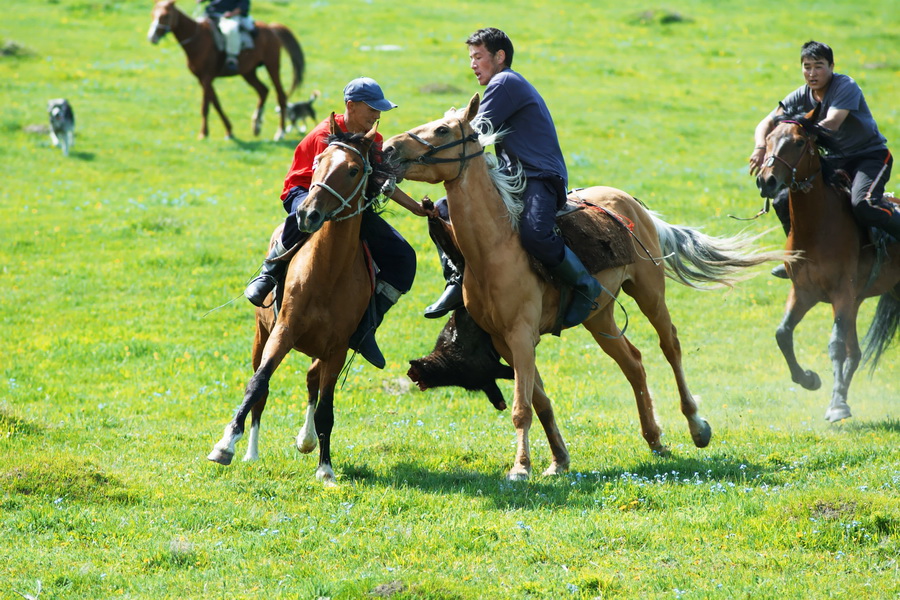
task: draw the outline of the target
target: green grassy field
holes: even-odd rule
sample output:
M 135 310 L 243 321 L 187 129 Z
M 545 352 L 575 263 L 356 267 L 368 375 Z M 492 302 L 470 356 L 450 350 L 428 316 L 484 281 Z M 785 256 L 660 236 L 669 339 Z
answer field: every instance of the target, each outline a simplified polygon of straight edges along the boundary
M 793 385 L 774 340 L 788 285 L 763 274 L 730 292 L 701 293 L 671 284 L 668 299 L 681 338 L 688 378 L 715 436 L 706 450 L 692 447 L 670 372 L 647 322 L 629 300 L 630 338 L 642 351 L 671 455 L 652 457 L 641 438 L 630 386 L 582 330 L 543 340 L 537 357 L 573 459 L 571 474 L 512 484 L 502 478 L 513 460 L 514 434 L 508 413 L 497 413 L 482 396 L 454 389 L 419 393 L 405 378 L 407 360 L 428 353 L 442 324 L 420 316 L 443 286 L 424 221 L 395 210 L 388 218 L 418 250 L 419 277 L 377 333 L 389 365 L 381 372 L 356 359 L 337 398 L 333 453 L 338 488 L 325 489 L 313 479 L 317 457 L 298 454 L 292 445 L 304 413 L 306 357 L 292 354 L 276 373 L 263 423 L 260 461 L 221 467 L 205 460 L 249 380 L 253 313 L 243 298 L 209 313 L 242 293 L 283 213 L 277 199 L 297 136 L 272 143 L 276 120 L 270 101 L 261 139 L 250 137 L 253 91 L 237 78 L 216 83 L 238 138 L 229 142 L 213 113 L 210 139 L 198 142 L 200 90 L 173 38 L 152 47 L 146 39 L 151 3 L 72 0 L 8 2 L 0 27 L 0 164 L 0 597 L 79 598 L 900 598 L 900 372 L 892 349 L 872 377 L 860 371 L 850 392 L 854 418 L 834 426 L 823 421 L 832 379 L 827 350 L 831 309 L 821 305 L 805 319 L 797 335 L 800 361 L 821 373 L 824 389 L 812 393 Z M 380 130 L 389 136 L 435 118 L 480 90 L 468 67 L 464 38 L 482 25 L 501 26 L 516 43 L 515 66 L 543 92 L 557 123 L 573 186 L 612 184 L 641 198 L 669 222 L 701 226 L 715 236 L 775 227 L 775 215 L 744 225 L 726 215 L 750 216 L 762 205 L 746 167 L 755 124 L 800 81 L 799 46 L 818 38 L 836 48 L 836 70 L 857 78 L 888 141 L 900 141 L 900 15 L 894 0 L 755 3 L 733 0 L 633 4 L 602 1 L 429 3 L 335 0 L 304 2 L 256 0 L 255 18 L 287 24 L 303 44 L 309 69 L 294 101 L 319 88 L 318 114 L 341 109 L 341 88 L 363 73 L 377 79 L 400 109 L 383 114 Z M 65 159 L 43 131 L 47 99 L 66 96 L 75 108 L 78 126 L 74 152 Z M 536 431 L 532 450 L 538 473 L 550 460 L 546 443 Z M 440 197 L 440 187 L 407 183 L 410 195 Z M 860 330 L 866 327 L 875 306 L 864 304 Z M 773 230 L 764 239 L 775 248 L 784 236 Z

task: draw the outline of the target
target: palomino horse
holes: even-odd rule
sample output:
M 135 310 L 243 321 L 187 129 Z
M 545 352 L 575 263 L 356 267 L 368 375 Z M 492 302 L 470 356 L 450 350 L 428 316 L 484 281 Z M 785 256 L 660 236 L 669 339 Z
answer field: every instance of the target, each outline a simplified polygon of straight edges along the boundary
M 825 414 L 827 421 L 835 422 L 852 416 L 847 401 L 850 382 L 862 358 L 855 324 L 861 303 L 866 297 L 881 296 L 867 339 L 866 356 L 874 367 L 883 351 L 893 339 L 900 316 L 900 302 L 897 298 L 900 275 L 900 248 L 894 240 L 890 243 L 885 260 L 880 258 L 866 231 L 855 221 L 847 191 L 827 180 L 817 146 L 828 147 L 832 140 L 828 130 L 818 125 L 818 108 L 804 116 L 776 117 L 776 126 L 766 139 L 766 158 L 756 180 L 762 197 L 773 198 L 782 190 L 789 189 L 790 222 L 791 228 L 786 244 L 787 250 L 802 253 L 802 258 L 787 267 L 793 285 L 789 293 L 784 317 L 776 332 L 776 339 L 790 369 L 792 380 L 809 390 L 818 390 L 822 382 L 817 374 L 800 366 L 794 353 L 793 332 L 809 310 L 821 301 L 832 304 L 834 320 L 828 347 L 833 366 L 834 379 L 831 402 Z
M 304 423 L 296 439 L 296 447 L 305 454 L 316 448 L 317 436 L 320 448 L 317 478 L 329 484 L 334 482 L 330 453 L 330 437 L 333 425 L 334 389 L 348 351 L 349 340 L 360 321 L 372 295 L 372 281 L 359 237 L 362 213 L 377 195 L 386 179 L 387 168 L 372 160 L 376 127 L 365 135 L 340 133 L 332 115 L 332 132 L 327 149 L 319 156 L 309 195 L 296 212 L 301 230 L 316 233 L 299 249 L 288 267 L 282 306 L 276 318 L 272 309 L 257 309 L 256 332 L 253 348 L 254 375 L 248 383 L 243 401 L 208 458 L 221 464 L 229 465 L 235 455 L 235 443 L 242 437 L 247 414 L 252 411 L 251 431 L 245 461 L 257 460 L 260 419 L 266 403 L 270 378 L 289 351 L 295 349 L 315 358 L 307 373 L 308 406 Z
M 477 323 L 491 335 L 494 346 L 514 370 L 515 380 L 512 419 L 517 435 L 517 451 L 508 479 L 526 479 L 532 471 L 529 436 L 533 408 L 546 432 L 553 458 L 546 475 L 567 471 L 570 459 L 535 364 L 535 348 L 541 336 L 554 326 L 559 306 L 560 291 L 536 273 L 520 243 L 517 225 L 496 182 L 496 169 L 490 169 L 482 151 L 490 139 L 479 137 L 477 115 L 480 96 L 474 95 L 465 111 L 452 111 L 443 118 L 389 139 L 384 148 L 405 178 L 432 183 L 444 182 L 455 240 L 465 260 L 463 282 L 465 306 Z M 711 428 L 701 416 L 684 377 L 680 345 L 665 302 L 665 270 L 656 260 L 645 260 L 593 274 L 604 286 L 596 308 L 584 323 L 602 349 L 615 360 L 634 389 L 643 436 L 653 451 L 664 451 L 639 351 L 619 332 L 614 319 L 614 298 L 620 289 L 632 296 L 658 333 L 660 345 L 675 374 L 682 407 L 695 446 L 706 447 L 711 437 Z M 654 216 L 627 193 L 608 187 L 595 187 L 579 191 L 578 196 L 622 216 L 634 223 L 634 233 L 652 257 L 663 257 L 669 275 L 691 286 L 691 281 L 726 283 L 737 269 L 771 260 L 771 256 L 746 252 L 747 242 L 735 239 L 723 240 L 701 235 L 696 230 L 668 225 Z
M 275 136 L 275 141 L 284 138 L 287 96 L 302 82 L 305 65 L 302 49 L 293 34 L 282 24 L 256 22 L 256 32 L 253 49 L 244 49 L 240 54 L 238 72 L 257 93 L 259 98 L 252 120 L 254 135 L 259 135 L 261 129 L 264 104 L 269 90 L 257 77 L 256 70 L 261 65 L 265 65 L 276 91 L 280 115 L 280 124 Z M 208 136 L 208 116 L 210 102 L 214 106 L 224 124 L 227 139 L 232 137 L 232 126 L 221 106 L 213 86 L 214 78 L 229 76 L 224 67 L 225 55 L 217 49 L 212 30 L 215 25 L 207 20 L 195 21 L 177 8 L 174 0 L 157 0 L 152 12 L 153 19 L 148 32 L 148 40 L 155 45 L 167 32 L 172 32 L 185 52 L 189 69 L 197 78 L 203 89 L 201 130 L 199 136 L 202 140 Z M 291 90 L 285 94 L 280 77 L 280 50 L 282 46 L 288 52 L 293 68 L 293 79 Z

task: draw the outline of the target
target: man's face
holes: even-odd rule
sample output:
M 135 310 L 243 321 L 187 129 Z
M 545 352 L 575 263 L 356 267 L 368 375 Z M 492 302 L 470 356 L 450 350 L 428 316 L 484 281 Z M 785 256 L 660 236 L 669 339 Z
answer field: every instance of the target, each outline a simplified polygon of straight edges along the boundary
M 821 91 L 826 89 L 832 78 L 834 66 L 833 64 L 829 64 L 827 60 L 822 58 L 802 58 L 802 69 L 805 81 L 811 90 L 816 91 Z
M 482 45 L 469 46 L 470 66 L 474 72 L 480 85 L 487 85 L 493 76 L 502 71 L 504 67 L 503 63 L 505 59 L 505 52 L 501 50 L 494 54 L 492 54 Z
M 375 123 L 380 117 L 381 112 L 371 107 L 363 101 L 346 101 L 346 123 L 348 130 L 352 133 L 366 133 L 373 127 Z

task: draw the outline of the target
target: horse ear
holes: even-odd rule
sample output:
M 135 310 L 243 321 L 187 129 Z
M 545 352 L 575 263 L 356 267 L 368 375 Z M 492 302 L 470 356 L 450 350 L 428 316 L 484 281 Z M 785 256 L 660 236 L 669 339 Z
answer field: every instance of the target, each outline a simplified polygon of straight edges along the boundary
M 472 121 L 478 113 L 478 109 L 480 104 L 480 98 L 478 93 L 475 93 L 471 99 L 462 117 L 468 122 Z
M 365 134 L 363 143 L 366 153 L 370 149 L 375 140 L 377 136 L 377 129 L 380 121 L 376 121 L 372 128 Z
M 336 123 L 335 117 L 335 113 L 331 112 L 329 121 L 330 123 L 330 135 L 336 135 L 340 130 Z
M 814 123 L 818 121 L 818 118 L 820 114 L 822 106 L 822 102 L 816 103 L 816 107 L 806 115 L 804 115 Z

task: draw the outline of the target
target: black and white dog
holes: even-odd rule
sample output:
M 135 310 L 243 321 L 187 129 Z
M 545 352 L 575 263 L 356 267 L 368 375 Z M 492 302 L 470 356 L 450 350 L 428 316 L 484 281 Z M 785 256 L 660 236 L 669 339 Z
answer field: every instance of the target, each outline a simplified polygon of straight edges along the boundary
M 307 129 L 305 124 L 305 120 L 309 119 L 315 124 L 317 120 L 315 111 L 313 107 L 313 103 L 320 95 L 320 91 L 314 90 L 308 101 L 298 102 L 291 102 L 287 104 L 286 111 L 286 118 L 290 123 L 285 130 L 287 134 L 297 127 L 297 122 L 300 121 L 301 125 L 299 129 L 300 133 L 305 133 Z M 280 114 L 280 107 L 276 106 L 275 111 Z
M 61 99 L 53 99 L 48 102 L 48 111 L 51 129 L 50 134 L 53 145 L 61 147 L 63 154 L 68 157 L 69 150 L 74 144 L 74 136 L 75 122 L 74 113 L 71 106 L 67 100 Z

